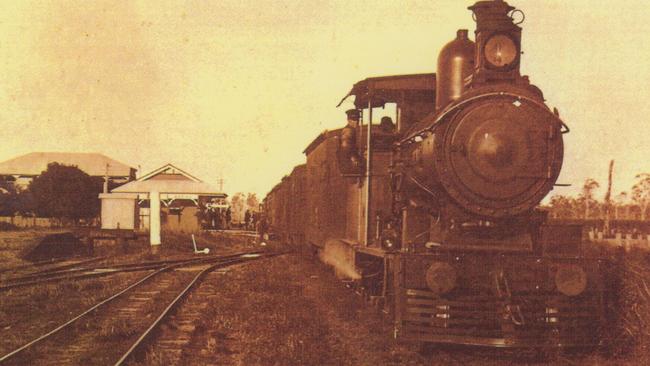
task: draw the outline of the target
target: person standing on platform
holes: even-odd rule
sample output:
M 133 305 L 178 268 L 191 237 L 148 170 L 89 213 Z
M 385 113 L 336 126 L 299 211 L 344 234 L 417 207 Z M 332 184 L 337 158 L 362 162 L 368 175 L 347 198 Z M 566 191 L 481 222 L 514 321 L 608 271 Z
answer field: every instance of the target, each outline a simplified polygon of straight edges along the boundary
M 245 226 L 245 230 L 249 230 L 250 228 L 251 214 L 249 210 L 247 209 L 245 212 L 244 220 Z
M 225 217 L 226 221 L 225 223 L 225 227 L 226 229 L 230 229 L 231 222 L 232 218 L 232 214 L 231 209 L 229 206 L 226 210 Z
M 267 245 L 266 241 L 269 240 L 268 231 L 268 225 L 265 217 L 261 215 L 257 223 L 258 243 L 261 245 Z

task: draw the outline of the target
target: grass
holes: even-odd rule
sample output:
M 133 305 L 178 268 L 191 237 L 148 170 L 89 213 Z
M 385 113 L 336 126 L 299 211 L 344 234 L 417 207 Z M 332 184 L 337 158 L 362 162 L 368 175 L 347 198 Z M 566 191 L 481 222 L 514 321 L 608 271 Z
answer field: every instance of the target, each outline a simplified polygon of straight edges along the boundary
M 256 262 L 232 269 L 216 278 L 219 298 L 203 316 L 203 327 L 198 327 L 195 333 L 202 333 L 196 346 L 203 350 L 205 355 L 183 360 L 187 364 L 201 364 L 203 359 L 209 359 L 218 364 L 270 365 L 384 365 L 392 357 L 400 360 L 413 361 L 419 357 L 415 352 L 393 344 L 380 329 L 385 329 L 373 310 L 366 307 L 364 303 L 342 286 L 326 268 L 313 265 L 295 254 Z M 146 365 L 163 365 L 166 361 L 163 354 L 149 353 Z
M 7 335 L 0 340 L 0 353 L 4 354 L 70 318 L 100 300 L 109 296 L 135 279 L 141 277 L 142 273 L 124 273 L 100 278 L 64 282 L 46 283 L 28 287 L 14 289 L 0 294 L 0 330 Z M 153 255 L 145 237 L 130 243 L 127 253 L 110 242 L 97 242 L 95 255 L 106 255 L 110 258 L 99 263 L 107 264 L 176 258 L 185 258 L 194 256 L 190 235 L 164 233 L 163 244 L 159 253 Z M 10 268 L 31 264 L 20 257 L 28 248 L 44 236 L 55 231 L 41 230 L 23 230 L 0 232 L 0 262 L 3 268 Z M 231 237 L 221 234 L 214 235 L 206 234 L 196 236 L 198 248 L 211 248 L 211 254 L 247 250 L 254 248 L 252 241 L 248 238 Z M 112 324 L 106 323 L 95 329 L 104 341 L 119 340 L 132 335 L 132 330 L 127 322 Z M 153 313 L 157 311 L 156 304 L 148 309 L 142 309 L 146 313 Z M 2 275 L 11 277 L 17 274 L 7 272 Z M 33 271 L 35 267 L 27 266 L 26 271 Z M 180 274 L 178 280 L 186 274 Z
M 615 260 L 612 275 L 615 280 L 613 297 L 614 301 L 610 310 L 612 325 L 609 330 L 607 341 L 609 355 L 619 363 L 632 365 L 641 364 L 650 364 L 650 268 L 648 268 L 648 252 L 637 249 L 625 254 L 619 253 Z
M 118 319 L 108 323 L 103 323 L 95 333 L 98 339 L 102 341 L 110 341 L 114 342 L 116 341 L 120 342 L 133 336 L 137 334 L 137 330 L 133 326 L 133 320 L 123 319 Z
M 0 231 L 15 231 L 20 229 L 16 226 L 10 223 L 4 222 L 0 222 Z
M 411 346 L 396 344 L 391 340 L 391 324 L 339 282 L 327 267 L 298 255 L 290 255 L 233 268 L 219 277 L 219 299 L 212 303 L 195 332 L 203 342 L 204 356 L 224 364 L 267 365 L 412 365 L 431 364 L 432 359 L 441 364 L 454 363 L 458 357 L 466 365 L 496 362 L 507 364 L 517 363 L 507 358 L 490 356 L 478 351 L 457 350 L 448 352 L 438 348 L 425 357 Z M 592 253 L 611 259 L 611 285 L 614 290 L 605 352 L 588 355 L 568 356 L 571 364 L 588 365 L 597 363 L 627 365 L 650 364 L 650 269 L 648 252 L 637 248 L 625 253 L 609 246 L 597 244 L 589 247 Z M 67 318 L 81 308 L 85 308 L 142 274 L 126 273 L 105 278 L 46 284 L 13 290 L 0 294 L 0 330 L 7 335 L 0 340 L 0 351 L 7 351 Z M 190 235 L 164 233 L 160 253 L 152 254 L 145 238 L 129 244 L 129 253 L 124 253 L 110 243 L 98 243 L 96 254 L 111 255 L 107 263 L 132 262 L 194 256 Z M 0 259 L 5 267 L 26 264 L 19 256 L 24 247 L 44 233 L 39 231 L 0 232 Z M 219 233 L 196 235 L 197 247 L 210 249 L 210 254 L 259 249 L 253 238 Z M 98 341 L 109 345 L 133 336 L 133 329 L 127 321 L 84 325 L 97 332 Z M 150 353 L 144 363 L 151 365 L 166 365 L 169 361 L 164 354 Z M 19 327 L 20 320 L 28 320 L 33 327 Z M 89 355 L 87 361 L 99 360 L 101 353 Z M 275 243 L 268 247 L 285 248 Z M 155 308 L 143 310 L 153 314 Z
M 71 364 L 85 364 L 94 365 L 107 364 L 116 360 L 119 356 L 152 321 L 155 317 L 176 295 L 180 289 L 192 276 L 192 272 L 167 272 L 159 275 L 161 277 L 147 282 L 137 289 L 136 293 L 142 290 L 160 290 L 157 294 L 145 302 L 135 301 L 129 298 L 129 294 L 99 309 L 94 313 L 74 324 L 72 329 L 56 335 L 54 341 L 47 341 L 41 344 L 35 352 L 22 354 L 14 360 L 20 364 L 39 364 L 45 359 L 50 357 L 54 360 L 58 360 L 60 356 L 71 357 Z M 98 300 L 103 299 L 111 295 L 119 288 L 125 287 L 134 280 L 121 279 L 119 287 L 107 286 L 95 291 L 99 296 L 87 297 L 87 304 L 76 309 L 74 315 L 94 304 Z M 169 280 L 167 287 L 161 289 L 157 281 L 163 279 Z M 125 308 L 130 308 L 134 310 L 133 314 L 125 315 L 120 312 Z M 88 286 L 97 287 L 96 283 L 77 286 L 78 290 Z M 75 348 L 84 350 L 80 353 L 67 351 Z M 73 285 L 65 288 L 72 291 Z M 52 316 L 46 320 L 52 323 Z M 42 333 L 42 329 L 34 333 L 38 334 Z M 85 295 L 89 292 L 79 292 Z
M 19 346 L 62 323 L 98 301 L 107 297 L 134 279 L 141 275 L 136 273 L 122 273 L 109 278 L 97 279 L 88 279 L 72 282 L 53 283 L 14 289 L 5 292 L 0 295 L 0 328 L 6 332 L 6 336 L 0 338 L 0 353 L 5 353 Z
M 2 268 L 9 268 L 32 263 L 22 259 L 22 254 L 27 251 L 27 249 L 35 244 L 39 238 L 44 237 L 46 232 L 38 230 L 19 230 L 17 231 L 4 231 L 0 232 L 0 263 L 2 263 Z
M 476 348 L 431 346 L 422 354 L 414 346 L 395 343 L 391 338 L 391 323 L 340 283 L 329 270 L 319 263 L 311 262 L 297 255 L 291 255 L 233 269 L 220 277 L 218 286 L 220 298 L 203 317 L 204 329 L 197 329 L 203 336 L 202 348 L 217 364 L 270 365 L 433 365 L 456 364 L 473 365 L 494 364 L 513 365 L 522 363 L 587 365 L 600 364 L 633 365 L 650 363 L 650 271 L 647 252 L 640 250 L 623 253 L 607 248 L 597 248 L 602 255 L 612 260 L 610 277 L 618 279 L 612 285 L 616 290 L 610 313 L 607 344 L 600 352 L 582 352 L 558 354 L 545 360 L 523 355 L 516 351 L 486 350 Z M 150 353 L 146 361 L 146 365 L 164 365 L 168 361 L 163 354 Z

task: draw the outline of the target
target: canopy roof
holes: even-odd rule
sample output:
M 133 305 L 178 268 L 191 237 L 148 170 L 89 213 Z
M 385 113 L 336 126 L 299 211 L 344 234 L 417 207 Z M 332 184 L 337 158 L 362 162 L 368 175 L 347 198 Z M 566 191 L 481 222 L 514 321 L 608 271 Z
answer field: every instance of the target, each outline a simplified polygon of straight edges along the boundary
M 133 181 L 113 189 L 111 193 L 143 193 L 158 192 L 162 194 L 173 194 L 196 195 L 220 197 L 227 197 L 227 195 L 219 190 L 178 168 L 171 164 L 167 164 L 162 167 L 155 170 Z
M 406 100 L 413 101 L 430 101 L 435 104 L 436 74 L 434 73 L 421 74 L 398 75 L 368 78 L 354 84 L 353 88 L 341 101 L 338 105 L 339 106 L 349 97 L 353 95 L 355 96 L 354 104 L 357 109 L 363 109 L 368 107 L 369 98 L 372 98 L 372 108 L 382 107 L 387 103 L 400 103 Z
M 192 194 L 210 196 L 219 196 L 226 197 L 226 194 L 212 187 L 208 184 L 204 182 L 185 181 L 175 180 L 171 181 L 161 180 L 149 180 L 145 181 L 134 181 L 123 185 L 112 190 L 113 193 L 147 193 L 154 192 L 176 194 Z

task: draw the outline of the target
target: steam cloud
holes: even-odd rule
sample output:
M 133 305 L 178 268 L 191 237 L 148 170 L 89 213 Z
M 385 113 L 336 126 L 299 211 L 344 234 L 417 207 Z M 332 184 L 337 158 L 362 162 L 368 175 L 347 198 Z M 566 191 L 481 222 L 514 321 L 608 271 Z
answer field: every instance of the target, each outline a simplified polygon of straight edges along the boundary
M 338 277 L 356 280 L 361 278 L 360 274 L 356 271 L 352 262 L 352 257 L 350 248 L 338 241 L 334 240 L 330 240 L 326 242 L 324 249 L 320 251 L 319 256 L 320 260 L 334 268 Z

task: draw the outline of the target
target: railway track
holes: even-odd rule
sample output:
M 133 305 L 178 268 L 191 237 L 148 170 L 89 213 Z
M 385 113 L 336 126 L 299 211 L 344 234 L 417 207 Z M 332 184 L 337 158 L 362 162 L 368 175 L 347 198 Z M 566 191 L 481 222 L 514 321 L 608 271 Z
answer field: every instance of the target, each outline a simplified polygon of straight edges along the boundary
M 179 295 L 159 316 L 128 350 L 114 365 L 119 366 L 133 364 L 144 359 L 149 355 L 154 354 L 160 364 L 197 364 L 191 361 L 187 357 L 201 357 L 201 351 L 205 349 L 201 343 L 193 344 L 195 333 L 203 321 L 202 315 L 208 308 L 212 301 L 218 301 L 219 293 L 218 287 L 214 281 L 204 281 L 211 276 L 216 276 L 216 269 L 247 262 L 245 260 L 233 259 L 228 262 L 212 265 L 201 270 Z M 202 360 L 207 363 L 211 360 Z
M 127 360 L 138 354 L 160 324 L 179 306 L 181 302 L 205 277 L 209 273 L 215 269 L 274 255 L 262 253 L 240 253 L 235 255 L 197 259 L 180 263 L 169 264 L 161 268 L 151 270 L 149 273 L 122 290 L 92 306 L 69 320 L 1 357 L 0 363 L 17 364 L 57 365 L 64 364 L 110 364 L 118 360 L 118 364 L 122 364 Z M 127 351 L 124 344 L 133 344 Z M 151 322 L 153 314 L 160 314 Z M 196 266 L 193 270 L 187 266 Z
M 224 258 L 224 255 L 215 255 L 211 256 L 206 256 L 199 259 L 194 258 L 190 259 L 187 258 L 135 263 L 117 264 L 106 265 L 90 267 L 78 267 L 79 264 L 86 264 L 91 262 L 87 261 L 78 263 L 50 269 L 12 278 L 6 278 L 1 281 L 0 292 L 6 291 L 15 288 L 34 285 L 49 282 L 105 276 L 118 273 L 139 271 L 156 270 L 168 265 L 190 262 L 194 260 L 207 260 L 211 259 Z M 241 253 L 231 254 L 236 256 Z M 97 258 L 98 261 L 105 258 Z
M 201 283 L 187 298 L 182 307 L 168 317 L 163 323 L 159 325 L 156 332 L 151 336 L 151 340 L 147 342 L 125 360 L 127 365 L 136 365 L 141 361 L 146 364 L 210 364 L 215 362 L 211 349 L 218 348 L 229 349 L 229 340 L 225 335 L 216 339 L 210 335 L 211 329 L 203 327 L 212 319 L 205 317 L 211 314 L 210 307 L 212 303 L 219 300 L 219 293 L 218 282 L 214 279 L 220 275 L 217 270 L 206 274 L 207 279 Z
M 15 274 L 18 273 L 27 272 L 25 275 L 40 273 L 44 273 L 46 272 L 60 270 L 94 262 L 101 261 L 107 257 L 97 257 L 95 258 L 85 259 L 79 260 L 78 258 L 56 259 L 52 259 L 14 266 L 12 267 L 0 268 L 0 274 L 11 273 Z

